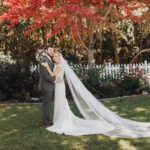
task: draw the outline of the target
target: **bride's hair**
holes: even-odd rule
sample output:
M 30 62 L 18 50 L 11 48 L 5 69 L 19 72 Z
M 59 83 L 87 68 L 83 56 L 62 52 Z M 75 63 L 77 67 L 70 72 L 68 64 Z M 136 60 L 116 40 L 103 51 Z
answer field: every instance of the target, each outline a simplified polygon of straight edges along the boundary
M 55 49 L 54 53 L 58 54 L 59 58 L 61 55 L 61 53 L 56 50 Z

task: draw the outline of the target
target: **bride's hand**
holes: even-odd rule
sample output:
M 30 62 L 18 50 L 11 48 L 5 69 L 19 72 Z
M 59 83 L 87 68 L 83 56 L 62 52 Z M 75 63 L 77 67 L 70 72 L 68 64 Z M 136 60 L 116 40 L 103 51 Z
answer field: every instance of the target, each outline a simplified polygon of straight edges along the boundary
M 44 62 L 40 64 L 47 68 L 49 67 L 47 61 L 46 63 Z

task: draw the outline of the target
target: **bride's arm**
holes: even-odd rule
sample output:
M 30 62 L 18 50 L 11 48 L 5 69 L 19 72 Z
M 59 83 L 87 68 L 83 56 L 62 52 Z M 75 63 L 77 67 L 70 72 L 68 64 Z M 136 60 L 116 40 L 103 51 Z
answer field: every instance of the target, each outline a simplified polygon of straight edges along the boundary
M 54 77 L 55 76 L 60 72 L 62 68 L 59 66 L 57 66 L 54 72 L 52 72 L 47 63 L 42 63 L 43 66 L 46 67 L 47 70 L 50 75 L 50 76 Z

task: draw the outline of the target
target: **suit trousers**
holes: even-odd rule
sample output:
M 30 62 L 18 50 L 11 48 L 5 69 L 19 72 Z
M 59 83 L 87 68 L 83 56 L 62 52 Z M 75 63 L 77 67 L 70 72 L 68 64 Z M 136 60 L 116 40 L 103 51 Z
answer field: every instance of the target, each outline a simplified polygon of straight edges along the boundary
M 50 103 L 51 103 L 54 91 L 44 91 L 43 94 L 44 94 L 43 105 L 42 119 L 44 124 L 47 125 L 50 123 L 50 113 L 49 115 L 50 111 Z

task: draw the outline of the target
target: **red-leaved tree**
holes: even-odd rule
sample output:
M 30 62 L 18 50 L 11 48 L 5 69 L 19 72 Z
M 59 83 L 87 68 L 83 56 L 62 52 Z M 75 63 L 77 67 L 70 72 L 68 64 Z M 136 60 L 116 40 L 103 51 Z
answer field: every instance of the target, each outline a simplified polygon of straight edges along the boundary
M 29 35 L 33 31 L 50 23 L 52 24 L 49 32 L 45 36 L 49 39 L 59 34 L 61 35 L 60 42 L 69 35 L 85 49 L 90 52 L 93 48 L 94 44 L 94 38 L 97 33 L 101 31 L 100 28 L 108 24 L 113 26 L 113 24 L 119 20 L 127 19 L 141 23 L 145 22 L 150 21 L 150 16 L 149 9 L 150 5 L 149 0 L 1 0 L 7 8 L 7 10 L 0 18 L 1 21 L 8 20 L 11 28 L 20 22 L 24 20 L 30 20 L 31 25 L 29 30 L 24 31 L 24 35 Z M 141 15 L 135 14 L 139 12 L 136 10 L 142 11 Z M 91 58 L 88 63 L 91 63 Z

